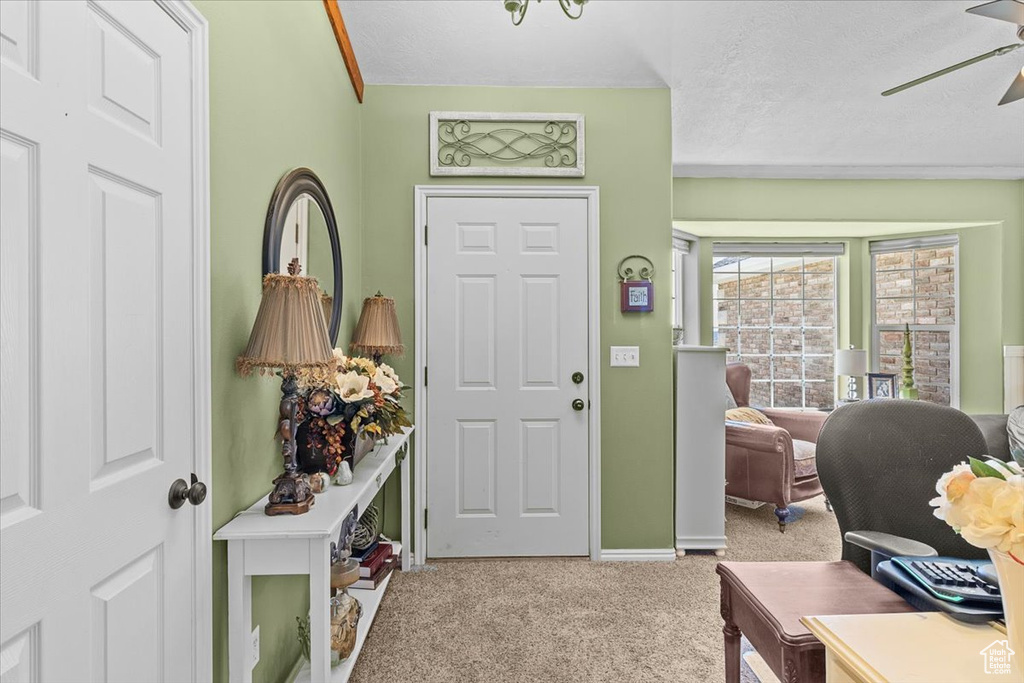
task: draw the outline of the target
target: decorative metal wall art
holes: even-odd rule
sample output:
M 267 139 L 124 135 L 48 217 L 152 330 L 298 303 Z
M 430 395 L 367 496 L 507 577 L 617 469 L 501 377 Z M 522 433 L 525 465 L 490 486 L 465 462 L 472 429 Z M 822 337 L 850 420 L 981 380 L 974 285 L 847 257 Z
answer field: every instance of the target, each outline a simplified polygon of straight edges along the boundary
M 620 312 L 650 312 L 654 310 L 654 295 L 653 278 L 655 270 L 654 264 L 647 257 L 640 255 L 631 255 L 622 259 L 618 264 L 617 271 L 620 278 Z M 647 263 L 640 266 L 638 272 L 626 264 L 634 260 L 638 260 Z
M 431 112 L 429 116 L 430 126 L 430 171 L 432 176 L 516 176 L 583 177 L 585 172 L 584 116 L 577 114 L 449 112 Z

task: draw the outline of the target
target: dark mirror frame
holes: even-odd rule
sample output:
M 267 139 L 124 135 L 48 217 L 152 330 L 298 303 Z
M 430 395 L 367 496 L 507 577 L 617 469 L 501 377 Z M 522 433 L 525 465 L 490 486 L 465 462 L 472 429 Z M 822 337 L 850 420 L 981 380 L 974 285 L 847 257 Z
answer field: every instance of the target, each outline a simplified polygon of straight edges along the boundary
M 343 275 L 342 258 L 339 235 L 334 211 L 324 185 L 313 171 L 305 167 L 294 169 L 283 176 L 278 183 L 273 193 L 266 216 L 263 244 L 263 275 L 280 271 L 280 252 L 285 220 L 292 205 L 301 195 L 308 194 L 318 205 L 324 217 L 330 241 L 334 274 L 332 310 L 328 326 L 329 337 L 332 346 L 336 345 L 340 327 L 343 291 Z M 310 275 L 306 270 L 309 264 L 303 264 L 303 275 Z

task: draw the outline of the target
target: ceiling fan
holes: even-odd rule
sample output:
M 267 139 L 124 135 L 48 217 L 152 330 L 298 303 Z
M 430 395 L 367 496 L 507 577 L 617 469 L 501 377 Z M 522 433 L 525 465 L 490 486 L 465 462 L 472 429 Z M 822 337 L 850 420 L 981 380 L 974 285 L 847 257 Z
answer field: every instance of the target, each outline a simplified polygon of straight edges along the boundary
M 1004 46 L 916 79 L 882 92 L 882 96 L 889 96 L 928 81 L 987 59 L 1007 54 L 1024 47 L 1024 0 L 996 0 L 967 9 L 969 13 L 1017 24 L 1017 36 L 1020 42 Z M 1011 102 L 1024 99 L 1024 68 L 1022 68 L 1013 81 L 1005 94 L 998 104 L 1002 105 Z

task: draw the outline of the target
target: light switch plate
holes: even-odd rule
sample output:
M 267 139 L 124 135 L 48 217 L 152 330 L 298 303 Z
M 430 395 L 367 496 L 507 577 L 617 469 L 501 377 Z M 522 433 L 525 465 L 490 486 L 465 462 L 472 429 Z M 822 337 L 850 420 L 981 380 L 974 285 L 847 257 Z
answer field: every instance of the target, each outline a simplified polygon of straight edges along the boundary
M 610 367 L 640 367 L 640 350 L 638 346 L 610 346 Z
M 260 628 L 258 624 L 253 630 L 251 634 L 251 667 L 254 668 L 258 664 L 260 656 Z

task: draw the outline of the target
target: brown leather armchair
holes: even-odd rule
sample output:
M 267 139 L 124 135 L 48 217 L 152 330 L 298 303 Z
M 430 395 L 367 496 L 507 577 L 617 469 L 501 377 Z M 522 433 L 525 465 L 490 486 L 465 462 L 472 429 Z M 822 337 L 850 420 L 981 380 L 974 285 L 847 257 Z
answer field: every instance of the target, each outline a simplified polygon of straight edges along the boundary
M 822 494 L 823 490 L 817 474 L 814 451 L 818 435 L 828 415 L 821 411 L 759 408 L 774 424 L 766 425 L 726 421 L 726 495 L 774 504 L 780 530 L 785 533 L 787 521 L 790 515 L 789 504 L 809 499 Z M 738 406 L 745 407 L 749 405 L 751 374 L 749 367 L 740 363 L 731 363 L 726 366 L 726 382 Z

